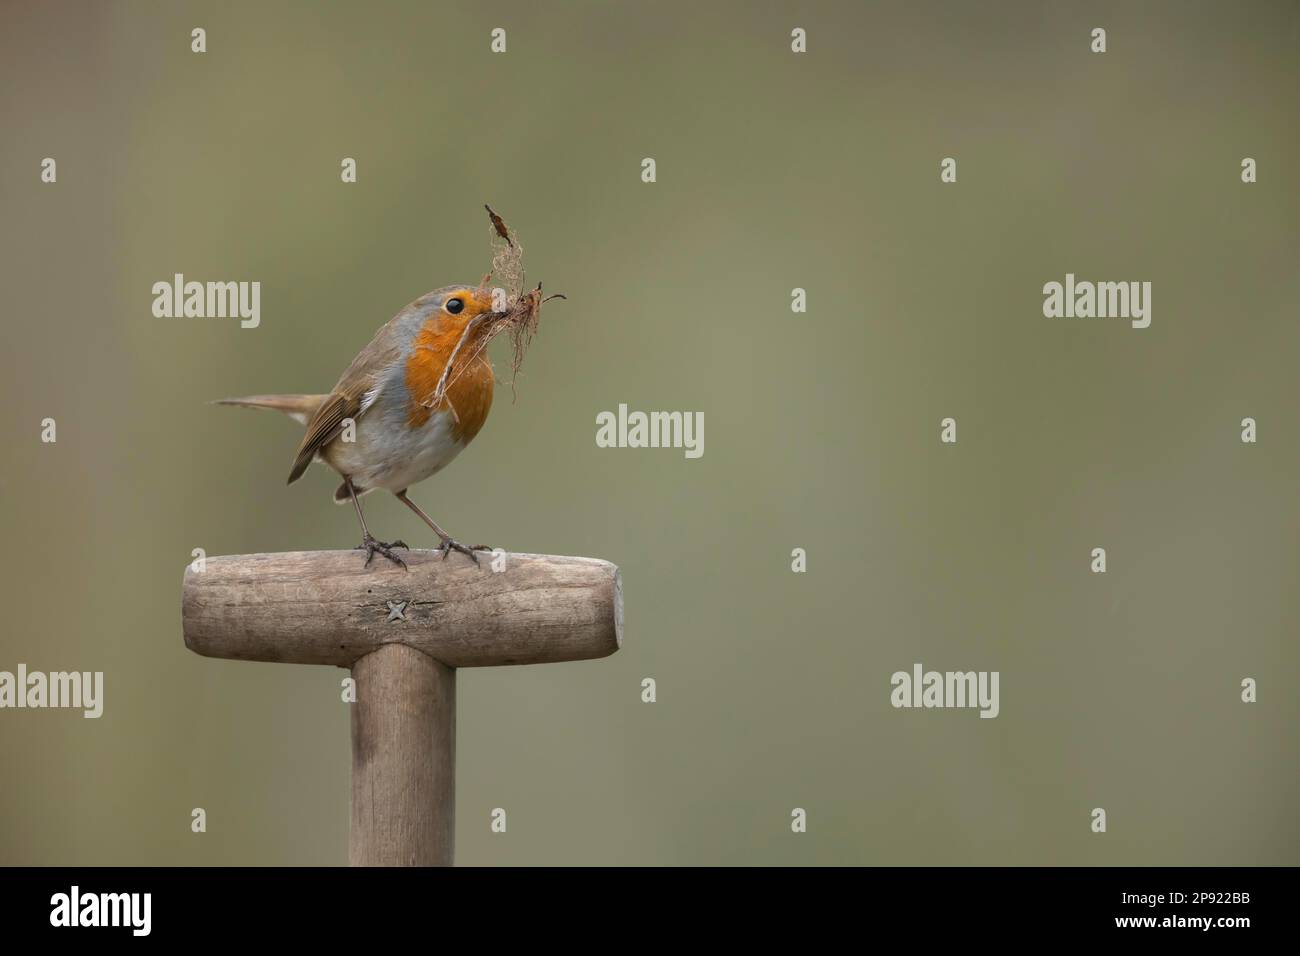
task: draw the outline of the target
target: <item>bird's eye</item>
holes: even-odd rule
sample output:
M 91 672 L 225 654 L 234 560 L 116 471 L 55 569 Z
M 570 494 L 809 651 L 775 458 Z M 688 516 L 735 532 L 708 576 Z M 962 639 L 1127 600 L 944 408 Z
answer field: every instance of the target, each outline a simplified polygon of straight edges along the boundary
M 453 315 L 460 314 L 464 308 L 464 303 L 462 299 L 458 298 L 450 298 L 445 304 L 446 311 Z

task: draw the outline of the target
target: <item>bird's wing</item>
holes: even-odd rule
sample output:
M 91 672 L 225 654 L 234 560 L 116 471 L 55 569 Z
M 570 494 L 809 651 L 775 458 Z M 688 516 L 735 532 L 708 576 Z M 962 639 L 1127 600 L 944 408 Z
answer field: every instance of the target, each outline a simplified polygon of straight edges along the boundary
M 297 452 L 287 483 L 293 483 L 303 474 L 318 452 L 342 431 L 344 419 L 355 418 L 359 413 L 361 404 L 358 398 L 335 392 L 327 397 L 307 424 L 306 432 Z
M 358 419 L 374 402 L 383 386 L 384 376 L 402 359 L 402 348 L 395 343 L 400 340 L 398 321 L 404 316 L 405 310 L 382 327 L 341 376 L 330 395 L 324 400 L 308 422 L 306 432 L 297 452 L 288 482 L 293 483 L 303 474 L 318 452 L 331 442 L 340 433 L 345 419 Z

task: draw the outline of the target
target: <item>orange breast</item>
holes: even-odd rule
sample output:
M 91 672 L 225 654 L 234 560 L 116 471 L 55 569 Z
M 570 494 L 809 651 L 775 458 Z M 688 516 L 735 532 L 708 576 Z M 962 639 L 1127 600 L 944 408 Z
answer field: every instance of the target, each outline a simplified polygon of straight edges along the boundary
M 449 321 L 450 317 L 442 316 L 428 320 L 417 335 L 405 368 L 405 382 L 410 398 L 408 409 L 408 424 L 414 428 L 424 426 L 434 410 L 433 397 L 448 360 L 464 332 L 466 321 Z M 456 364 L 449 375 L 444 408 L 449 404 L 453 418 L 452 435 L 458 441 L 467 443 L 479 432 L 487 417 L 493 397 L 494 375 L 486 348 L 479 350 L 480 342 L 472 338 L 464 343 L 456 357 Z

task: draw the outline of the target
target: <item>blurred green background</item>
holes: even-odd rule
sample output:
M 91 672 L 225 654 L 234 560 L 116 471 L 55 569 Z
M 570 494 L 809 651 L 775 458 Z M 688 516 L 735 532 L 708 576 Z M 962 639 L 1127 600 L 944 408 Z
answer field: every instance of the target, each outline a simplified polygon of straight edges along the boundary
M 326 390 L 380 323 L 429 288 L 478 279 L 488 266 L 486 200 L 523 236 L 529 278 L 570 297 L 547 307 L 512 405 L 507 387 L 474 446 L 412 496 L 463 541 L 610 559 L 624 570 L 627 623 L 624 650 L 603 661 L 460 672 L 457 849 L 460 864 L 1275 864 L 1300 862 L 1297 817 L 1297 493 L 1299 8 L 1293 3 L 63 3 L 9 2 L 0 7 L 0 265 L 5 295 L 0 669 L 104 670 L 107 709 L 97 722 L 68 711 L 0 711 L 0 864 L 337 864 L 345 862 L 350 736 L 338 669 L 203 660 L 181 644 L 180 577 L 194 547 L 211 554 L 352 547 L 356 517 L 328 500 L 337 479 L 321 467 L 284 486 L 299 428 L 281 417 L 205 405 L 226 394 Z M 1001 715 L 891 709 L 888 677 L 912 666 L 1001 671 Z M 1065 277 L 1153 282 L 1153 324 L 1043 318 L 1041 286 Z M 619 406 L 704 412 L 705 454 L 595 447 L 595 414 Z M 262 323 L 152 317 L 152 283 L 186 278 L 262 282 Z M 391 497 L 370 496 L 367 515 L 377 534 L 431 547 L 431 534 Z M 938 442 L 944 416 L 958 419 L 958 445 Z M 1109 573 L 1089 573 L 1091 548 L 1107 548 Z M 1258 419 L 1259 444 L 1240 443 L 1242 417 Z M 1107 808 L 1109 833 L 1090 833 L 1089 810 Z M 1092 27 L 1108 29 L 1108 53 L 1089 52 Z M 958 183 L 938 182 L 944 156 L 958 159 Z M 790 833 L 791 807 L 808 810 L 808 833 Z M 359 182 L 340 183 L 341 158 L 357 158 Z M 808 289 L 808 313 L 791 314 L 791 288 Z M 57 158 L 58 184 L 38 180 L 43 157 Z M 1259 161 L 1259 183 L 1240 183 L 1244 156 Z M 508 833 L 489 833 L 492 808 L 508 810 Z M 791 548 L 808 549 L 808 573 L 790 572 Z M 206 28 L 208 53 L 190 53 L 190 29 Z M 492 28 L 507 29 L 508 53 L 489 53 Z M 1259 680 L 1259 703 L 1239 701 L 1245 676 Z M 793 27 L 807 29 L 809 53 L 790 53 Z M 640 702 L 641 678 L 658 680 L 658 703 Z M 658 183 L 641 183 L 641 158 L 657 159 Z M 209 832 L 190 833 L 190 808 L 202 806 Z M 58 420 L 57 444 L 39 442 L 44 417 Z

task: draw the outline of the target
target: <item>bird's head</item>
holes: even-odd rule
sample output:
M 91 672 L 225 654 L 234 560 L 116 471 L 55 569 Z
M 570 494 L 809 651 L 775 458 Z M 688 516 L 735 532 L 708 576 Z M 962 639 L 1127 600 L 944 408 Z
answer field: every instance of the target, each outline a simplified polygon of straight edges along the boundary
M 492 318 L 499 318 L 502 314 L 493 310 L 493 291 L 487 287 L 464 285 L 452 285 L 427 294 L 428 319 L 436 321 L 441 332 L 460 334 L 468 328 L 486 328 Z

